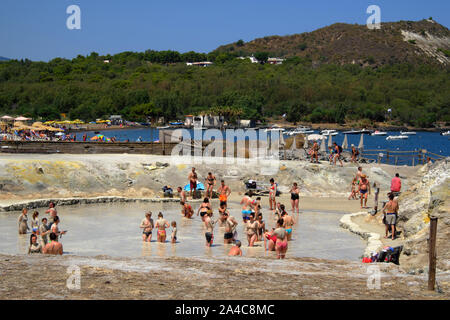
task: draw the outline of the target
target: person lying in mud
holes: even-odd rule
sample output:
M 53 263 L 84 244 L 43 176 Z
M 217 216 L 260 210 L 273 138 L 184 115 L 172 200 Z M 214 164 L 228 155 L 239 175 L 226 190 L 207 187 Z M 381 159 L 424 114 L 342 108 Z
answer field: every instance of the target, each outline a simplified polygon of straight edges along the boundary
M 45 254 L 62 255 L 63 253 L 63 248 L 62 244 L 57 241 L 58 237 L 55 233 L 51 232 L 49 238 L 50 236 L 50 243 L 47 244 L 43 249 L 43 253 Z
M 30 245 L 28 250 L 28 254 L 38 253 L 42 253 L 42 245 L 37 241 L 37 237 L 36 234 L 31 234 L 30 239 Z
M 245 232 L 247 236 L 248 244 L 249 247 L 253 247 L 257 239 L 257 232 L 259 225 L 257 221 L 255 219 L 255 214 L 251 212 L 250 217 L 245 226 Z
M 182 188 L 180 185 L 177 189 L 178 193 L 180 197 L 180 202 L 184 202 L 188 201 L 186 199 L 186 193 Z
M 180 204 L 182 206 L 181 215 L 182 215 L 186 218 L 190 219 L 193 216 L 194 212 L 191 205 L 182 201 Z
M 241 247 L 241 241 L 237 240 L 236 239 L 235 244 L 230 250 L 228 254 L 228 256 L 242 256 L 242 251 L 240 247 Z
M 206 246 L 210 248 L 213 243 L 213 231 L 214 227 L 217 222 L 217 220 L 215 221 L 212 220 L 212 212 L 208 212 L 205 216 L 204 223 L 205 229 Z
M 144 229 L 143 230 L 142 238 L 144 242 L 151 242 L 152 235 L 152 231 L 154 227 L 153 219 L 151 218 L 152 212 L 151 213 L 150 211 L 145 214 L 145 218 L 142 221 L 140 225 L 140 228 Z
M 224 244 L 228 244 L 233 242 L 235 239 L 237 235 L 236 228 L 238 224 L 238 223 L 234 217 L 229 215 L 228 211 L 226 211 L 223 215 L 222 219 L 224 220 L 224 224 L 223 222 L 225 228 L 224 233 Z
M 204 221 L 204 216 L 210 211 L 212 211 L 212 209 L 211 205 L 209 201 L 209 198 L 205 197 L 197 212 L 197 216 L 200 214 L 202 221 Z
M 283 219 L 279 219 L 277 222 L 277 228 L 273 231 L 273 235 L 275 235 L 277 239 L 275 245 L 275 249 L 277 253 L 277 258 L 280 259 L 284 259 L 288 248 L 287 233 L 285 228 L 283 227 L 284 221 Z
M 18 233 L 21 234 L 26 234 L 29 229 L 28 224 L 28 215 L 27 217 L 28 209 L 23 207 L 22 212 L 18 219 Z
M 287 241 L 291 241 L 292 233 L 292 228 L 295 223 L 292 217 L 291 217 L 286 211 L 282 213 L 281 218 L 282 218 L 284 222 L 283 224 L 283 228 L 285 228 L 287 235 Z
M 166 228 L 169 228 L 169 223 L 163 217 L 163 215 L 160 211 L 158 215 L 158 219 L 155 223 L 155 228 L 157 228 L 157 241 L 161 243 L 164 243 L 166 240 Z

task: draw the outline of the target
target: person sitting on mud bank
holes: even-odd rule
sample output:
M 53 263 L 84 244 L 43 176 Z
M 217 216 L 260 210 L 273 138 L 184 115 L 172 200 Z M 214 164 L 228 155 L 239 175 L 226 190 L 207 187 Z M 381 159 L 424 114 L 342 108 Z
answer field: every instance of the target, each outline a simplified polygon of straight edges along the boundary
M 392 235 L 391 236 L 392 240 L 395 240 L 396 233 L 395 228 L 399 207 L 398 202 L 394 200 L 394 193 L 391 192 L 389 195 L 389 200 L 388 202 L 383 209 L 384 218 L 383 219 L 384 222 L 386 227 L 385 230 L 385 238 L 388 239 L 388 235 L 389 229 L 390 229 Z
M 45 254 L 62 255 L 63 253 L 63 248 L 62 244 L 57 241 L 58 237 L 55 233 L 51 232 L 49 238 L 50 236 L 50 243 L 47 244 L 43 249 L 43 253 Z
M 242 250 L 240 249 L 241 245 L 241 241 L 237 240 L 236 239 L 235 244 L 230 250 L 228 254 L 228 256 L 242 256 Z
M 160 212 L 159 211 L 158 218 L 158 219 L 155 224 L 155 228 L 157 228 L 158 229 L 157 234 L 157 241 L 161 243 L 164 243 L 166 240 L 166 228 L 169 228 L 169 223 L 163 218 L 163 214 Z
M 182 201 L 180 204 L 182 207 L 181 214 L 186 218 L 190 219 L 194 213 L 194 212 L 191 205 Z
M 140 225 L 140 228 L 144 229 L 143 230 L 142 238 L 144 242 L 151 242 L 152 234 L 152 230 L 154 227 L 153 219 L 151 219 L 151 217 L 152 213 L 150 211 L 145 214 L 145 218 L 142 221 Z

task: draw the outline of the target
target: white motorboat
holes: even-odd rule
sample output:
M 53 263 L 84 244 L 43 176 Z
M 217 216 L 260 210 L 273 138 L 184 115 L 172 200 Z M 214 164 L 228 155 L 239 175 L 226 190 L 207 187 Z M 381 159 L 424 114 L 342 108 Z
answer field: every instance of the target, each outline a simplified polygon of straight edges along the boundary
M 275 125 L 271 127 L 264 130 L 265 132 L 276 131 L 284 132 L 285 130 L 285 129 Z
M 326 130 L 322 130 L 321 133 L 324 136 L 331 136 L 329 135 L 333 136 L 338 135 L 338 132 L 336 130 L 332 129 L 328 130 L 329 129 L 324 129 Z
M 384 132 L 376 130 L 376 131 L 371 134 L 373 136 L 383 136 L 387 135 L 387 132 Z
M 343 134 L 369 134 L 371 133 L 370 130 L 364 129 L 360 130 L 356 130 L 352 129 L 353 130 L 343 132 Z
M 403 135 L 416 135 L 416 132 L 411 132 L 413 131 L 409 132 L 406 132 L 400 131 L 400 134 Z
M 302 127 L 297 127 L 297 128 L 286 133 L 291 136 L 293 135 L 304 134 L 310 134 L 314 133 L 314 130 L 309 129 L 311 128 L 300 126 Z
M 402 135 L 398 136 L 389 136 L 385 139 L 388 140 L 399 140 L 406 139 L 410 138 L 406 135 Z
M 445 132 L 441 132 L 442 137 L 443 136 L 447 136 L 450 135 L 450 130 L 449 130 Z

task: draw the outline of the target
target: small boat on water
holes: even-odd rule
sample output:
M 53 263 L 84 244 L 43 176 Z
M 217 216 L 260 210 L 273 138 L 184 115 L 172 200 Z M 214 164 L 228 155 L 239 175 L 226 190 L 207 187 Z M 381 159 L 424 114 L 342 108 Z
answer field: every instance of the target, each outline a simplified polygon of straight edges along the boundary
M 369 130 L 365 129 L 359 130 L 355 130 L 353 129 L 349 131 L 345 131 L 341 133 L 346 134 L 369 134 L 372 132 Z
M 406 132 L 400 131 L 400 134 L 403 135 L 416 135 L 416 132 L 411 132 L 413 131 L 409 132 Z
M 329 135 L 333 136 L 338 135 L 338 132 L 336 130 L 332 129 L 329 130 L 327 129 L 324 130 L 323 131 L 322 129 L 321 134 L 325 136 L 331 136 Z
M 388 140 L 398 140 L 407 139 L 409 138 L 408 135 L 402 135 L 398 136 L 389 136 L 385 139 Z
M 447 136 L 450 135 L 450 130 L 449 130 L 445 132 L 441 132 L 442 137 L 443 136 Z
M 371 134 L 371 136 L 383 136 L 387 135 L 387 132 L 384 132 L 376 130 L 376 131 Z
M 276 131 L 284 132 L 285 130 L 285 129 L 280 127 L 276 125 L 273 126 L 264 130 L 265 132 Z

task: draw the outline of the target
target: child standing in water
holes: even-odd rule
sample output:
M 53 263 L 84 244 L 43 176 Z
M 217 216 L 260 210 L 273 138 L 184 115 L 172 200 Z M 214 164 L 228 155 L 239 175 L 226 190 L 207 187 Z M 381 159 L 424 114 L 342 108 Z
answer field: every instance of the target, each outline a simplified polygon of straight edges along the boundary
M 172 221 L 171 223 L 172 229 L 172 238 L 171 243 L 176 243 L 177 239 L 177 226 L 176 221 Z

